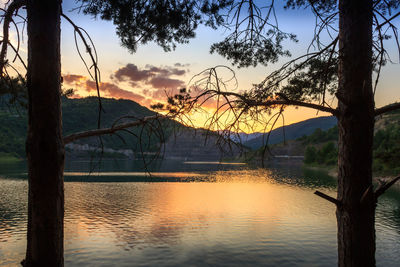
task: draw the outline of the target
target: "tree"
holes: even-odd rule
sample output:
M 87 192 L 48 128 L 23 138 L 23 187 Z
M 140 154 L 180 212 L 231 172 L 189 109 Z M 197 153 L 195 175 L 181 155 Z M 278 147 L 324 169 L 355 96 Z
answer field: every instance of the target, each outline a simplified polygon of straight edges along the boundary
M 3 11 L 3 36 L 0 53 L 0 71 L 2 80 L 12 85 L 14 79 L 8 73 L 9 67 L 17 72 L 18 77 L 24 78 L 12 64 L 17 58 L 27 70 L 26 76 L 28 93 L 28 134 L 26 144 L 28 164 L 28 179 L 29 183 L 27 248 L 26 257 L 22 264 L 26 266 L 63 266 L 63 234 L 64 200 L 63 174 L 64 166 L 64 145 L 77 139 L 114 133 L 122 129 L 145 124 L 165 116 L 157 115 L 130 122 L 115 124 L 112 128 L 100 129 L 101 100 L 99 96 L 99 129 L 70 135 L 63 138 L 62 131 L 61 99 L 60 20 L 61 16 L 74 26 L 76 34 L 81 38 L 92 61 L 94 72 L 90 73 L 96 83 L 99 94 L 99 82 L 96 56 L 89 38 L 85 38 L 85 31 L 62 13 L 61 0 L 15 0 L 6 2 L 6 7 Z M 198 1 L 187 0 L 163 1 L 92 1 L 82 0 L 82 7 L 86 13 L 96 14 L 101 11 L 103 19 L 113 19 L 118 26 L 117 32 L 121 37 L 123 45 L 134 52 L 138 44 L 154 40 L 166 50 L 173 49 L 176 43 L 185 43 L 190 38 L 194 37 L 194 31 L 201 22 L 214 28 L 222 22 L 222 18 L 218 13 L 219 9 L 227 5 L 230 1 L 219 0 L 218 4 L 205 1 L 199 5 Z M 27 23 L 28 41 L 28 64 L 26 65 L 19 53 L 20 44 L 15 48 L 9 40 L 9 27 L 14 24 L 19 38 L 19 29 L 13 18 L 21 19 L 23 24 Z M 7 50 L 9 46 L 16 53 L 13 61 L 7 61 Z M 23 7 L 27 7 L 26 18 L 17 12 Z
M 315 147 L 313 146 L 307 146 L 306 150 L 305 151 L 304 162 L 307 163 L 312 163 L 316 161 L 317 157 L 317 151 Z
M 338 191 L 336 199 L 317 191 L 316 194 L 335 204 L 337 208 L 338 240 L 338 266 L 375 266 L 375 210 L 378 199 L 390 186 L 400 179 L 400 175 L 387 183 L 382 183 L 374 191 L 372 181 L 372 148 L 375 117 L 400 108 L 400 102 L 380 108 L 375 108 L 374 95 L 381 68 L 390 59 L 383 43 L 392 37 L 387 32 L 392 32 L 397 48 L 400 48 L 395 20 L 400 14 L 399 9 L 400 1 L 358 0 L 323 1 L 307 0 L 287 0 L 286 8 L 309 7 L 316 17 L 315 36 L 312 44 L 316 49 L 302 56 L 291 60 L 282 67 L 268 76 L 251 90 L 243 93 L 238 93 L 226 90 L 222 83 L 224 79 L 218 73 L 220 67 L 212 68 L 206 71 L 207 77 L 194 84 L 194 88 L 203 86 L 204 90 L 182 106 L 191 109 L 204 99 L 223 99 L 217 106 L 217 111 L 209 122 L 221 128 L 221 119 L 228 109 L 232 114 L 232 120 L 226 126 L 225 130 L 237 129 L 240 124 L 248 127 L 248 121 L 260 118 L 263 113 L 271 114 L 275 109 L 280 111 L 265 123 L 274 125 L 287 106 L 300 106 L 328 112 L 337 117 L 339 134 L 338 147 Z M 275 21 L 274 0 L 262 9 L 253 1 L 237 1 L 232 12 L 232 33 L 223 41 L 212 46 L 211 51 L 219 53 L 232 61 L 240 67 L 275 62 L 279 56 L 290 54 L 282 48 L 282 40 L 287 38 L 295 40 L 295 36 L 281 31 Z M 339 105 L 333 109 L 325 100 L 328 95 L 335 95 Z M 372 79 L 374 69 L 376 72 L 374 84 Z

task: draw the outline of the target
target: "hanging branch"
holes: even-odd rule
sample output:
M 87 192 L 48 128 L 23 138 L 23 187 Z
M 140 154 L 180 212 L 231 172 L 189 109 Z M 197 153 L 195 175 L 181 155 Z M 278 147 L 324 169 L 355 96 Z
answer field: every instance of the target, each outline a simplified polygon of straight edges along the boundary
M 167 118 L 167 116 L 161 115 L 156 115 L 152 116 L 148 116 L 133 122 L 123 123 L 124 124 L 113 125 L 112 127 L 108 128 L 99 129 L 86 131 L 72 134 L 64 137 L 64 144 L 67 144 L 80 139 L 96 136 L 100 136 L 109 134 L 113 134 L 118 131 L 124 130 L 124 129 L 136 126 L 142 125 L 150 121 L 157 120 L 163 118 Z
M 245 104 L 250 107 L 270 107 L 279 105 L 282 106 L 298 106 L 310 108 L 325 112 L 328 112 L 336 116 L 338 115 L 338 111 L 330 107 L 324 106 L 317 104 L 296 100 L 284 99 L 275 99 L 263 101 L 255 100 L 241 94 L 232 92 L 224 92 L 210 89 L 202 93 L 198 98 L 208 94 L 216 95 L 231 96 L 237 97 L 241 101 Z
M 99 108 L 98 115 L 98 121 L 97 126 L 99 130 L 101 125 L 101 120 L 102 104 L 100 94 L 100 71 L 98 67 L 98 62 L 97 53 L 94 44 L 89 35 L 83 28 L 77 26 L 69 17 L 62 13 L 61 16 L 65 18 L 73 27 L 75 36 L 75 42 L 78 53 L 86 68 L 89 74 L 95 82 L 98 99 Z M 86 49 L 86 51 L 89 55 L 91 59 L 92 65 L 91 67 L 88 67 L 80 52 L 77 42 L 76 33 L 78 34 Z M 88 43 L 83 33 L 85 34 L 91 44 L 91 47 Z M 94 68 L 94 77 L 90 71 L 91 68 Z M 94 51 L 94 55 L 92 49 L 92 47 Z
M 8 7 L 5 12 L 3 24 L 3 37 L 1 49 L 0 54 L 0 74 L 3 75 L 3 70 L 5 66 L 7 63 L 6 57 L 7 53 L 7 49 L 9 42 L 9 29 L 10 23 L 14 22 L 13 21 L 12 17 L 16 11 L 22 7 L 26 5 L 26 0 L 14 0 Z

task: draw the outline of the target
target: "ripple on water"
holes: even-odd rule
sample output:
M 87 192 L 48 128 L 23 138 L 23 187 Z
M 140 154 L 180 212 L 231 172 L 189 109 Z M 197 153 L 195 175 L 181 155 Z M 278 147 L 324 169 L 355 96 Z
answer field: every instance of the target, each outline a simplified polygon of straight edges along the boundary
M 322 266 L 332 266 L 336 264 L 336 221 L 334 207 L 312 193 L 316 187 L 334 196 L 334 188 L 320 180 L 311 184 L 305 179 L 286 177 L 282 178 L 271 171 L 259 170 L 240 170 L 215 172 L 191 183 L 170 182 L 152 183 L 135 182 L 123 183 L 93 183 L 69 182 L 65 184 L 65 266 L 72 266 L 196 266 L 200 265 L 227 266 L 259 265 L 266 266 L 312 266 L 316 263 Z M 17 264 L 23 256 L 25 248 L 27 182 L 0 179 L 0 265 Z M 377 211 L 377 251 L 378 265 L 393 266 L 400 260 L 398 255 L 400 234 L 399 193 L 393 193 L 382 199 Z

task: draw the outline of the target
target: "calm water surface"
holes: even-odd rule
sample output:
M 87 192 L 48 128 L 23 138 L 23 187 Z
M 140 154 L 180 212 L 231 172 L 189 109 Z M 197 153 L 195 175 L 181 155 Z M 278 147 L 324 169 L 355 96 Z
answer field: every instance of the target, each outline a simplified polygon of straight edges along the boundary
M 69 162 L 66 168 L 65 199 L 65 266 L 275 266 L 335 266 L 337 256 L 335 207 L 312 192 L 316 189 L 335 196 L 335 180 L 323 174 L 288 165 L 274 166 L 266 170 L 251 170 L 242 165 L 218 165 L 214 164 L 163 162 L 151 167 L 155 174 L 150 177 L 133 162 L 104 161 L 100 169 L 92 168 L 93 174 L 87 176 L 88 162 Z M 16 266 L 24 258 L 27 212 L 27 183 L 25 179 L 24 163 L 0 166 L 0 256 L 0 266 Z M 397 266 L 400 261 L 400 191 L 392 190 L 383 197 L 378 206 L 377 215 L 377 266 Z

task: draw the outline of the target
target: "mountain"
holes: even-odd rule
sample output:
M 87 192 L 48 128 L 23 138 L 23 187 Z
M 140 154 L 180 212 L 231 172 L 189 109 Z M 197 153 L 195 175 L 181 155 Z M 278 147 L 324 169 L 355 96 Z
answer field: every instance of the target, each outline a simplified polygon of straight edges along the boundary
M 240 149 L 234 148 L 231 152 L 229 144 L 223 144 L 215 133 L 208 133 L 204 130 L 186 127 L 175 121 L 165 119 L 158 122 L 154 121 L 147 124 L 143 127 L 135 127 L 111 136 L 103 136 L 101 140 L 97 137 L 82 139 L 66 145 L 67 158 L 86 158 L 92 154 L 98 154 L 99 147 L 103 147 L 103 157 L 130 158 L 141 157 L 143 152 L 147 156 L 155 155 L 159 151 L 164 152 L 163 157 L 168 158 L 177 158 L 195 160 L 218 160 L 225 156 L 234 157 Z M 25 143 L 27 128 L 27 111 L 23 108 L 16 109 L 0 103 L 0 158 L 7 156 L 13 156 L 19 158 L 25 158 Z M 63 131 L 64 135 L 97 128 L 98 114 L 98 97 L 91 97 L 76 99 L 70 99 L 62 97 Z M 116 120 L 121 123 L 131 119 L 137 119 L 158 114 L 131 100 L 101 98 L 103 111 L 101 115 L 101 127 L 111 127 Z M 220 143 L 224 153 L 217 148 Z
M 17 157 L 25 157 L 25 142 L 27 130 L 27 110 L 21 107 L 17 108 L 8 106 L 5 100 L 0 103 L 0 152 L 11 154 Z M 64 135 L 97 128 L 98 114 L 98 101 L 97 97 L 90 97 L 78 99 L 70 99 L 63 97 L 62 100 L 63 124 L 63 131 Z M 141 118 L 147 116 L 155 115 L 156 113 L 137 103 L 129 100 L 101 98 L 103 110 L 101 114 L 102 127 L 110 127 L 115 121 L 123 116 L 131 118 Z M 140 135 L 141 127 L 131 131 L 112 136 L 104 136 L 102 139 L 103 146 L 111 148 L 115 150 L 122 149 L 129 147 L 136 148 L 138 145 L 138 139 L 132 135 Z M 156 136 L 153 134 L 147 135 L 143 140 L 144 148 L 148 150 L 155 150 L 160 138 Z M 87 144 L 90 146 L 99 146 L 99 139 L 96 137 L 78 141 L 77 144 Z M 162 125 L 167 135 L 171 132 L 169 128 L 178 123 L 170 121 L 164 121 Z M 152 130 L 148 124 L 143 131 L 145 135 Z M 120 122 L 126 121 L 126 119 L 122 119 Z
M 282 142 L 286 139 L 287 140 L 291 140 L 296 139 L 300 137 L 309 135 L 313 133 L 317 129 L 326 130 L 336 125 L 337 121 L 335 117 L 331 116 L 326 116 L 324 117 L 319 117 L 306 120 L 300 122 L 277 128 L 271 131 L 269 136 L 268 145 L 277 144 Z M 267 139 L 268 133 L 262 135 L 249 140 L 249 141 L 242 143 L 246 146 L 252 149 L 258 149 L 264 145 Z
M 229 140 L 222 138 L 222 136 L 212 132 L 202 129 L 195 129 L 187 128 L 179 131 L 169 138 L 165 144 L 165 149 L 164 158 L 169 159 L 176 159 L 188 161 L 220 161 L 224 158 L 234 159 L 241 154 L 242 147 L 238 144 Z
M 251 134 L 240 132 L 242 133 L 230 133 L 230 138 L 234 141 L 240 143 L 244 143 L 261 136 L 265 134 L 260 132 L 250 133 Z

